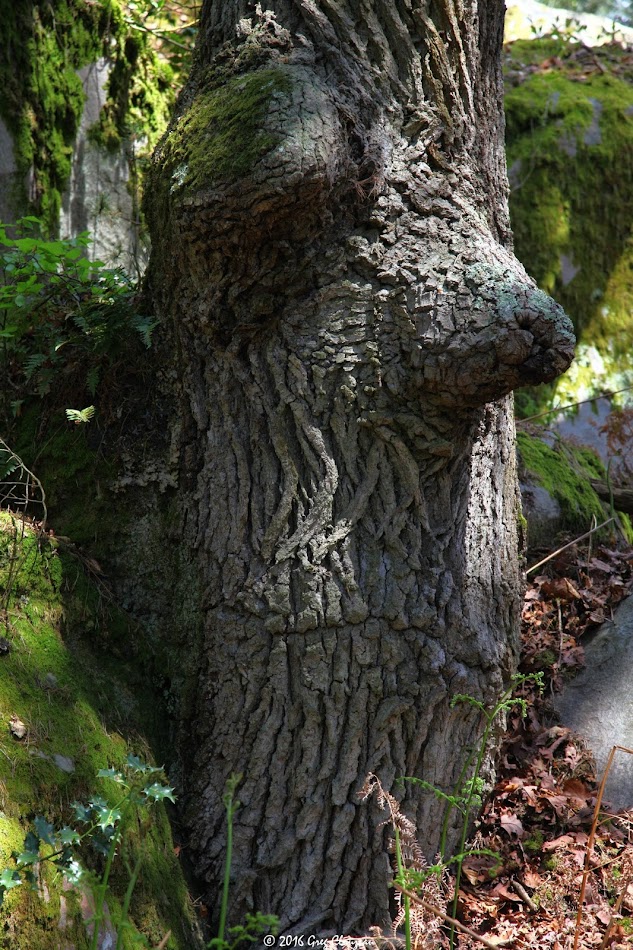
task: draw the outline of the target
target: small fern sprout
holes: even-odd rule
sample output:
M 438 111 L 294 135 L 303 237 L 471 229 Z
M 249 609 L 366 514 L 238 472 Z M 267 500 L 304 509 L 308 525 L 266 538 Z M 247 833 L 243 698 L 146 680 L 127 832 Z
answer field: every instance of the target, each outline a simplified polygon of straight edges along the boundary
M 76 425 L 88 423 L 94 417 L 95 411 L 95 406 L 89 406 L 81 410 L 71 409 L 65 410 L 68 421 L 72 422 Z

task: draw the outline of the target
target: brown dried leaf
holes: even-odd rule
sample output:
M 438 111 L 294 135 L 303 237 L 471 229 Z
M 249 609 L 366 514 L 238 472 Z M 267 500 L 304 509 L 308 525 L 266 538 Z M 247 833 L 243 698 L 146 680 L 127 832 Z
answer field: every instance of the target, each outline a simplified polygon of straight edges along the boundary
M 523 836 L 523 826 L 517 815 L 506 812 L 501 814 L 500 820 L 501 827 L 509 834 L 515 834 L 518 836 Z

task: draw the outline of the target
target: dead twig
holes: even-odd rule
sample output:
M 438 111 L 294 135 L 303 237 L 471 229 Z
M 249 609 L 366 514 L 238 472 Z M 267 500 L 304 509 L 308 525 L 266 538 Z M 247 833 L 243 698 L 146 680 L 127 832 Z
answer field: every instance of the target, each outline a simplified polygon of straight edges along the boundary
M 584 866 L 579 898 L 574 937 L 573 950 L 578 950 L 582 923 L 582 915 L 584 900 L 588 878 L 590 871 L 590 860 L 593 849 L 598 822 L 599 812 L 608 776 L 616 751 L 622 751 L 633 756 L 633 750 L 619 745 L 614 745 L 610 751 L 595 803 L 592 824 L 588 841 L 586 846 Z
M 633 387 L 629 386 L 615 391 L 605 391 L 598 393 L 594 396 L 583 400 L 562 406 L 558 406 L 553 408 L 517 421 L 518 428 L 523 424 L 530 422 L 537 419 L 563 411 L 567 409 L 593 402 L 601 398 L 608 398 L 624 392 L 630 391 Z
M 421 898 L 414 893 L 400 886 L 394 882 L 394 887 L 404 896 L 413 902 L 419 905 L 429 912 L 434 914 L 445 922 L 449 924 L 492 950 L 496 950 L 501 947 L 512 947 L 515 943 L 515 939 L 511 938 L 506 940 L 494 941 L 489 940 L 481 936 L 454 918 L 448 915 L 437 906 Z
M 526 576 L 564 551 L 578 543 L 615 520 L 615 517 L 612 517 L 598 525 L 594 527 L 584 534 L 562 546 L 540 561 L 528 568 L 526 572 Z
M 527 891 L 520 881 L 513 879 L 511 880 L 512 886 L 516 892 L 527 905 L 532 912 L 537 912 L 539 908 L 530 897 Z

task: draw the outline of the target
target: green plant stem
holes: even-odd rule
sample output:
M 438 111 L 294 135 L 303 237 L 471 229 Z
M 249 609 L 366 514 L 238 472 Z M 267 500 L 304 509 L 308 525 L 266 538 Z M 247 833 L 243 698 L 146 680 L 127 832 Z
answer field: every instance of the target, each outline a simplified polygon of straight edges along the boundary
M 444 815 L 442 826 L 439 849 L 442 861 L 446 861 L 446 843 L 448 832 L 449 821 L 453 810 L 456 806 L 452 802 L 447 805 Z M 463 765 L 455 788 L 459 792 L 463 786 L 465 777 L 474 757 L 474 750 L 470 750 L 469 754 Z
M 125 825 L 125 821 L 132 806 L 131 790 L 111 812 L 127 803 L 122 812 L 120 820 L 109 847 L 102 879 L 94 891 L 95 905 L 93 931 L 90 950 L 98 950 L 98 944 L 99 928 L 104 917 L 103 908 L 108 887 L 110 874 L 118 844 L 121 838 L 121 830 Z
M 93 932 L 91 941 L 90 950 L 98 950 L 99 929 L 104 916 L 103 909 L 110 873 L 116 850 L 119 839 L 119 834 L 115 833 L 109 848 L 102 880 L 94 890 L 95 906 L 93 918 Z
M 485 707 L 480 707 L 485 718 L 486 724 L 479 745 L 473 775 L 470 781 L 468 793 L 464 803 L 464 815 L 459 846 L 459 859 L 456 867 L 455 890 L 452 905 L 452 917 L 457 918 L 459 889 L 461 881 L 462 868 L 465 855 L 465 846 L 469 825 L 469 817 L 477 784 L 487 749 L 491 731 L 496 718 L 506 706 L 517 684 L 516 680 L 503 694 L 490 713 L 486 712 Z M 449 944 L 451 950 L 455 947 L 455 926 L 451 925 Z
M 402 857 L 400 834 L 398 827 L 394 823 L 395 841 L 395 848 L 398 876 L 402 888 L 406 887 L 406 883 L 404 863 Z M 405 944 L 406 950 L 411 950 L 411 933 L 410 910 L 410 899 L 407 893 L 402 892 L 402 897 L 404 904 Z
M 218 933 L 219 946 L 224 945 L 228 906 L 233 840 L 233 820 L 235 812 L 239 806 L 235 801 L 234 797 L 236 787 L 242 776 L 233 775 L 227 782 L 227 788 L 224 800 L 227 816 L 227 838 L 223 884 Z
M 469 816 L 476 787 L 477 780 L 483 763 L 493 722 L 508 694 L 504 694 L 502 700 L 495 707 L 491 714 L 484 712 L 486 719 L 486 725 L 480 742 L 474 771 L 470 783 L 468 794 L 464 804 L 464 815 L 459 846 L 459 859 L 456 866 L 455 889 L 452 906 L 452 917 L 457 918 L 458 899 L 464 855 L 465 844 L 469 826 Z M 455 943 L 455 927 L 451 924 L 449 947 L 453 950 Z
M 124 927 L 128 917 L 131 900 L 140 872 L 143 858 L 143 854 L 141 849 L 138 857 L 129 879 L 121 911 L 120 920 L 117 929 L 117 937 L 116 950 L 122 950 L 123 946 L 122 939 L 123 939 Z

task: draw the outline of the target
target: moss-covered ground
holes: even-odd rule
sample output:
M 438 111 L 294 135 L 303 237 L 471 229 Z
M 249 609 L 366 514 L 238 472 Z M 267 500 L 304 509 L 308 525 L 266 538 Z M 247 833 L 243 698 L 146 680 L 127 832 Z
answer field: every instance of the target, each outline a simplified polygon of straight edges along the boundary
M 571 401 L 605 389 L 618 389 L 633 383 L 633 231 L 633 69 L 626 51 L 615 45 L 591 50 L 579 44 L 546 38 L 509 44 L 506 61 L 506 110 L 508 163 L 511 185 L 511 212 L 517 255 L 538 284 L 560 302 L 573 320 L 579 341 L 578 358 L 571 371 L 556 385 L 559 401 Z M 535 408 L 529 401 L 522 407 L 527 414 Z M 520 410 L 526 397 L 519 397 Z
M 10 852 L 23 850 L 23 840 L 36 814 L 57 825 L 72 824 L 71 802 L 88 802 L 92 796 L 112 793 L 97 776 L 98 769 L 123 766 L 129 753 L 151 760 L 159 729 L 151 711 L 158 709 L 147 670 L 139 671 L 134 662 L 134 642 L 140 635 L 131 622 L 109 601 L 105 586 L 92 583 L 77 553 L 6 512 L 0 512 L 0 731 L 0 868 L 13 866 Z M 174 850 L 170 828 L 162 806 L 156 806 L 150 821 L 136 823 L 134 832 L 128 839 L 132 852 L 140 846 L 141 829 L 145 856 L 131 911 L 134 927 L 123 946 L 132 946 L 133 933 L 142 934 L 154 947 L 171 931 L 166 947 L 185 948 L 196 947 L 186 886 Z M 77 950 L 87 945 L 87 931 L 79 910 L 80 900 L 63 888 L 62 879 L 49 869 L 42 873 L 39 891 L 32 894 L 24 885 L 8 892 L 1 914 L 0 945 L 18 950 L 56 950 L 70 941 Z M 108 897 L 110 915 L 114 923 L 127 882 L 125 868 L 116 864 L 112 892 Z M 18 721 L 27 728 L 24 737 L 16 738 L 10 727 Z M 128 644 L 128 659 L 122 656 L 124 643 Z

